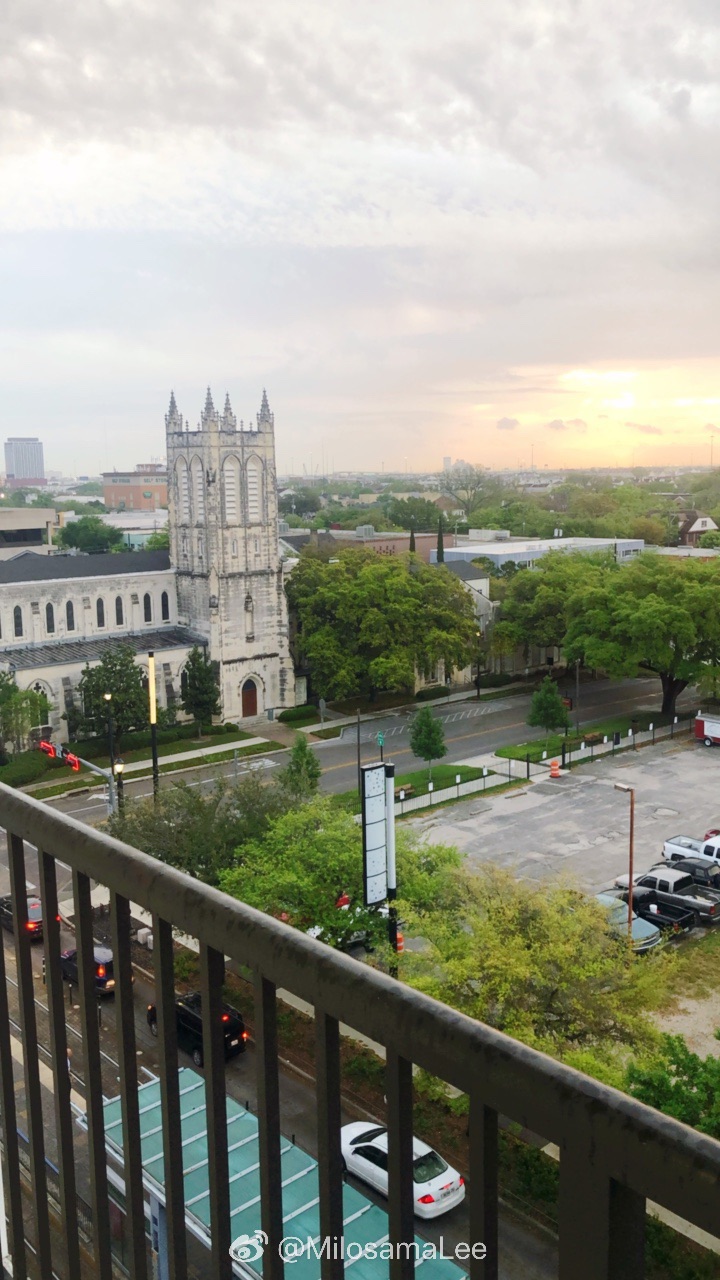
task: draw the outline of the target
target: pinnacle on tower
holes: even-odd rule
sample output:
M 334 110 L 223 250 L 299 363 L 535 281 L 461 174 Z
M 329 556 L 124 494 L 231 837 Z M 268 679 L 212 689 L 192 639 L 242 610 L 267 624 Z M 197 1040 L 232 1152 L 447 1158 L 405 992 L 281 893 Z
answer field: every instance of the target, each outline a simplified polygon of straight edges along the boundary
M 258 427 L 269 425 L 274 426 L 274 416 L 270 410 L 266 391 L 264 388 L 262 398 L 260 413 L 257 416 L 257 423 Z
M 237 425 L 237 421 L 236 417 L 232 411 L 229 395 L 226 393 L 223 415 L 223 428 L 226 430 L 236 430 Z
M 204 416 L 211 416 L 215 411 L 210 388 L 208 385 L 204 412 Z
M 182 430 L 183 423 L 182 416 L 179 414 L 173 390 L 171 392 L 170 402 L 168 412 L 165 417 L 166 428 L 170 430 Z

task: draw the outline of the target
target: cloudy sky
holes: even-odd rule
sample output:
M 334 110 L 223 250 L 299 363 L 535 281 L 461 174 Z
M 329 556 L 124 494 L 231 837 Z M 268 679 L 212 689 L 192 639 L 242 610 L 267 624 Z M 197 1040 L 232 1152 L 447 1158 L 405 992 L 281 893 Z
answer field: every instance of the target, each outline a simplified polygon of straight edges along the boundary
M 246 421 L 257 411 L 264 385 L 275 413 L 279 467 L 434 469 L 445 455 L 494 466 L 693 463 L 709 463 L 711 442 L 720 432 L 720 145 L 720 7 L 710 0 L 390 0 L 266 0 L 262 5 L 224 0 L 4 0 L 0 17 L 0 426 L 5 434 L 40 434 L 49 467 L 73 473 L 148 460 L 163 454 L 163 418 L 171 388 L 194 426 L 208 385 Z

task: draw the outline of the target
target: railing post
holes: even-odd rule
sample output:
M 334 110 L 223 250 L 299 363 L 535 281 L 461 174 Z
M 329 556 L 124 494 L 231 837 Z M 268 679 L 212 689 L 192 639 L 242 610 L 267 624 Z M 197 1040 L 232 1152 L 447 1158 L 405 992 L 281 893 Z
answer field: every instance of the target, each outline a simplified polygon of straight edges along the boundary
M 225 962 L 223 953 L 201 943 L 200 950 L 201 990 L 207 1131 L 208 1155 L 208 1179 L 211 1232 L 211 1269 L 214 1280 L 232 1280 L 233 1269 L 229 1251 L 231 1242 L 229 1169 L 227 1131 L 225 1064 L 225 1052 L 222 1015 L 222 996 L 225 973 Z
M 155 914 L 153 919 L 160 1086 L 162 1114 L 168 1261 L 170 1274 L 174 1280 L 187 1280 L 187 1243 L 186 1239 L 180 1094 L 178 1069 L 174 971 L 174 953 L 171 923 Z
M 341 1280 L 344 1270 L 343 1261 L 334 1245 L 343 1236 L 343 1185 L 340 1128 L 342 1123 L 340 1085 L 339 1026 L 337 1020 L 327 1016 L 320 1008 L 315 1010 L 316 1034 L 316 1092 L 318 1115 L 318 1175 L 320 1200 L 319 1213 L 320 1236 L 322 1241 L 328 1240 L 333 1243 L 321 1259 L 321 1280 Z
M 280 1245 L 284 1233 L 282 1185 L 276 992 L 274 984 L 258 973 L 255 979 L 255 1033 L 257 1068 L 257 1092 L 260 1168 L 261 1226 L 267 1237 L 267 1243 L 263 1256 L 263 1280 L 283 1280 L 284 1268 Z
M 471 1280 L 498 1280 L 498 1117 L 496 1112 L 485 1106 L 481 1098 L 470 1095 L 469 1139 L 469 1240 L 471 1247 L 481 1243 L 485 1245 L 485 1259 L 480 1259 L 471 1253 L 470 1268 Z
M 389 1238 L 395 1250 L 390 1261 L 390 1280 L 413 1280 L 415 1267 L 411 1248 L 398 1249 L 398 1245 L 412 1245 L 414 1238 L 414 1216 L 412 1171 L 413 1107 L 412 1063 L 389 1049 L 386 1056 L 386 1085 L 388 1138 Z
M 585 1280 L 644 1280 L 645 1199 L 613 1180 L 595 1161 L 591 1117 L 576 1111 L 577 1124 L 569 1129 L 571 1145 L 561 1147 L 559 1219 L 560 1250 L 558 1280 L 576 1280 L 579 1275 Z

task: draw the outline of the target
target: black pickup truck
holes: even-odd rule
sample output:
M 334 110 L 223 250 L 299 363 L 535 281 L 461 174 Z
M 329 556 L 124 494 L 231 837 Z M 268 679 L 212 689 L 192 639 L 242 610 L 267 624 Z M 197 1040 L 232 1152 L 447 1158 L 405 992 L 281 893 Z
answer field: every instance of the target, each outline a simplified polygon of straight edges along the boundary
M 678 933 L 687 933 L 695 927 L 695 912 L 677 904 L 659 900 L 658 895 L 654 889 L 642 886 L 636 886 L 633 891 L 633 911 L 639 917 L 652 923 L 665 932 Z M 629 889 L 612 891 L 626 903 L 629 897 Z

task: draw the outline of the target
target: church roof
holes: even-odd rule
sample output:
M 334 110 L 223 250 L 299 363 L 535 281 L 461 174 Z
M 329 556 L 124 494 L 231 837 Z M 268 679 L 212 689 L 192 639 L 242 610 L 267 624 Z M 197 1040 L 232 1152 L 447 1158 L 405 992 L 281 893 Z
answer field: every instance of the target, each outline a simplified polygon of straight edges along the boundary
M 472 564 L 465 561 L 453 561 L 443 562 L 444 567 L 463 581 L 478 581 L 488 578 L 488 573 L 482 569 Z
M 0 584 L 111 576 L 158 572 L 170 569 L 170 559 L 168 550 L 104 553 L 93 555 L 41 555 L 31 552 L 24 552 L 8 560 L 0 561 Z
M 174 650 L 191 647 L 197 644 L 203 646 L 207 643 L 205 639 L 187 627 L 172 626 L 163 629 L 151 630 L 120 636 L 98 636 L 86 639 L 67 639 L 47 643 L 12 646 L 0 648 L 0 664 L 7 664 L 19 670 L 99 661 L 109 653 L 121 646 L 129 646 L 138 654 L 146 654 L 153 649 L 157 655 L 166 650 Z

